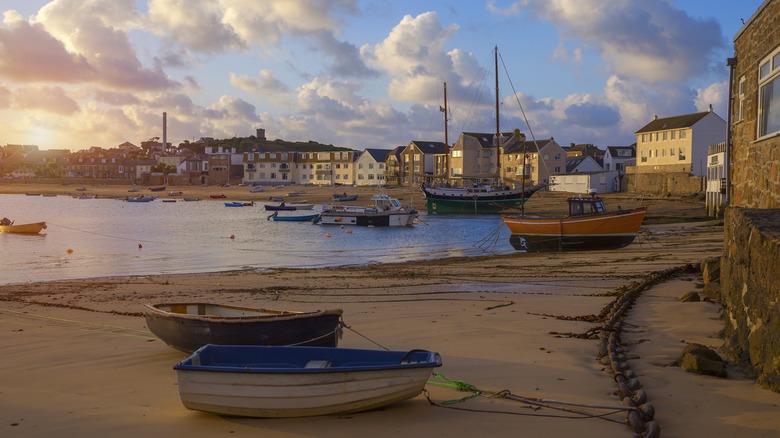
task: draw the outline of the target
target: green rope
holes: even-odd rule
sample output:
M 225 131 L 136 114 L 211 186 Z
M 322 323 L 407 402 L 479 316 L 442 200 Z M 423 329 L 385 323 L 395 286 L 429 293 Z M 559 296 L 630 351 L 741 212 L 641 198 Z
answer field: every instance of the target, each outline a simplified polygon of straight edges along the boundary
M 443 380 L 445 382 L 439 382 L 430 380 L 426 383 L 437 386 L 452 388 L 462 392 L 472 392 L 472 394 L 463 397 L 459 399 L 455 399 L 441 402 L 442 405 L 450 405 L 464 402 L 466 400 L 480 396 L 481 392 L 474 386 L 466 382 L 461 381 L 448 378 L 445 376 L 437 373 L 433 373 L 433 377 Z

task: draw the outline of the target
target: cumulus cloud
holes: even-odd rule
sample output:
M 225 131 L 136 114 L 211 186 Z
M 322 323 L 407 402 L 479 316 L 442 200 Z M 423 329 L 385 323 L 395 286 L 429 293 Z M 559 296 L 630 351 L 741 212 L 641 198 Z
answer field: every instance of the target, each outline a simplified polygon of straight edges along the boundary
M 230 50 L 245 49 L 248 45 L 233 29 L 229 23 L 224 22 L 224 11 L 218 2 L 188 2 L 164 0 L 151 0 L 149 4 L 148 15 L 150 22 L 149 30 L 158 34 L 170 41 L 174 41 L 193 50 L 209 53 Z
M 702 89 L 698 89 L 694 102 L 695 106 L 698 111 L 707 111 L 712 106 L 716 111 L 721 108 L 726 108 L 728 101 L 728 81 L 714 83 Z M 721 115 L 725 118 L 725 114 L 721 111 Z
M 30 109 L 36 109 L 60 115 L 71 115 L 79 110 L 79 106 L 77 102 L 68 96 L 63 88 L 59 87 L 44 86 L 42 87 L 26 87 L 15 90 L 13 100 L 14 107 L 25 110 Z
M 143 89 L 159 89 L 172 87 L 177 85 L 169 80 L 160 67 L 146 68 L 141 64 L 128 38 L 127 30 L 140 21 L 140 15 L 135 9 L 135 0 L 118 0 L 110 2 L 74 0 L 54 0 L 40 9 L 33 22 L 41 25 L 70 52 L 78 54 L 94 70 L 93 74 L 81 80 L 88 81 L 92 80 L 104 85 L 118 88 Z
M 628 0 L 517 0 L 511 7 L 503 10 L 492 6 L 493 11 L 507 15 L 527 11 L 551 22 L 568 38 L 574 38 L 601 51 L 611 70 L 616 74 L 651 82 L 680 81 L 710 68 L 714 52 L 726 46 L 719 24 L 713 19 L 700 20 L 690 16 L 666 0 L 650 0 L 639 2 Z
M 68 51 L 63 43 L 47 32 L 42 25 L 32 25 L 25 21 L 17 19 L 10 21 L 6 20 L 5 26 L 0 27 L 0 76 L 15 82 L 38 82 L 49 81 L 70 83 L 93 79 L 97 73 L 84 56 Z
M 288 86 L 276 78 L 272 71 L 267 69 L 261 69 L 257 79 L 249 76 L 230 73 L 230 82 L 233 87 L 252 93 L 286 93 L 290 90 Z
M 388 92 L 391 99 L 403 101 L 424 101 L 433 102 L 438 96 L 437 89 L 430 85 L 444 78 L 454 75 L 454 61 L 445 50 L 447 39 L 459 28 L 456 24 L 446 28 L 441 26 L 437 12 L 427 12 L 414 17 L 407 15 L 394 27 L 383 41 L 372 47 L 365 46 L 360 50 L 370 63 L 388 74 L 392 77 Z M 461 67 L 465 63 L 472 65 L 464 60 L 465 54 L 460 51 L 453 54 L 459 57 Z M 453 86 L 459 81 L 453 80 Z
M 620 120 L 620 114 L 613 108 L 609 106 L 590 103 L 586 103 L 588 102 L 569 106 L 564 111 L 566 116 L 566 120 L 575 126 L 591 128 L 616 128 Z

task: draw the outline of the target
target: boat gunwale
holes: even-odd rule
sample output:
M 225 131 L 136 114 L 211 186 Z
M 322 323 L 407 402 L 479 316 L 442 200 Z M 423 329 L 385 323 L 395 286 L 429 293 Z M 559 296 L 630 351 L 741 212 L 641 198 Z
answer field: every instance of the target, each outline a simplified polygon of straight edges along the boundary
M 148 303 L 144 304 L 147 314 L 170 319 L 181 319 L 222 322 L 227 323 L 268 322 L 335 315 L 343 315 L 343 309 L 336 309 L 320 310 L 308 312 L 298 311 L 290 311 L 217 304 L 211 303 L 189 302 L 187 303 L 160 303 L 154 304 Z M 183 313 L 178 313 L 161 309 L 156 306 L 198 306 L 200 305 L 232 309 L 233 310 L 261 313 L 269 313 L 265 315 L 229 316 L 225 315 L 203 315 Z

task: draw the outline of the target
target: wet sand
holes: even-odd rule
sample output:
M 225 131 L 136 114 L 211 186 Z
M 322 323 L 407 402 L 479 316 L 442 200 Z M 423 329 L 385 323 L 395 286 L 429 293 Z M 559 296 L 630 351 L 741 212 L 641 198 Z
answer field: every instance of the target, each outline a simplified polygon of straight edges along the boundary
M 340 347 L 404 349 L 422 348 L 440 352 L 444 365 L 435 372 L 476 386 L 488 395 L 506 389 L 516 396 L 551 399 L 591 405 L 620 405 L 612 375 L 597 359 L 598 341 L 583 335 L 604 324 L 598 317 L 622 288 L 647 278 L 648 274 L 699 262 L 722 252 L 722 226 L 716 222 L 684 222 L 699 215 L 696 201 L 665 200 L 679 207 L 664 209 L 655 203 L 657 223 L 646 225 L 634 244 L 616 251 L 511 255 L 323 269 L 296 269 L 93 279 L 5 286 L 0 293 L 0 344 L 6 347 L 0 390 L 0 433 L 4 436 L 214 436 L 218 435 L 302 437 L 325 436 L 579 436 L 583 437 L 632 436 L 623 413 L 600 418 L 569 418 L 577 415 L 503 398 L 476 397 L 444 408 L 442 404 L 468 394 L 430 383 L 426 388 L 433 406 L 424 396 L 374 411 L 347 415 L 275 420 L 231 418 L 186 410 L 180 403 L 172 366 L 186 356 L 164 344 L 147 331 L 141 305 L 148 302 L 198 300 L 289 310 L 343 308 L 346 327 Z M 699 274 L 683 272 L 644 291 L 627 315 L 623 338 L 631 365 L 655 409 L 662 436 L 778 436 L 780 395 L 762 389 L 729 365 L 729 379 L 693 375 L 671 365 L 688 342 L 698 342 L 718 349 L 721 305 L 711 302 L 680 303 L 676 297 L 702 287 Z M 538 197 L 538 210 L 553 209 L 561 194 Z

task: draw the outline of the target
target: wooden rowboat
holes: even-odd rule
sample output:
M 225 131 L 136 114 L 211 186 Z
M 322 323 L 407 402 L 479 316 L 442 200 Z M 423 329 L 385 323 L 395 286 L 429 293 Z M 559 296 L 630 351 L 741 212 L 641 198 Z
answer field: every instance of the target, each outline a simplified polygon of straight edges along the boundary
M 263 417 L 296 417 L 343 414 L 374 409 L 416 397 L 422 392 L 433 368 L 441 366 L 442 362 L 438 353 L 422 350 L 396 351 L 311 347 L 278 347 L 207 345 L 198 350 L 188 358 L 174 366 L 181 400 L 185 408 L 232 416 Z
M 207 344 L 248 345 L 298 345 L 336 347 L 341 334 L 341 309 L 307 312 L 275 310 L 196 302 L 193 303 L 165 303 L 144 305 L 144 313 L 149 330 L 171 347 L 185 352 L 190 353 Z
M 0 225 L 0 233 L 9 233 L 32 234 L 39 234 L 42 230 L 47 228 L 46 222 L 39 222 L 37 223 L 33 223 L 13 225 Z

